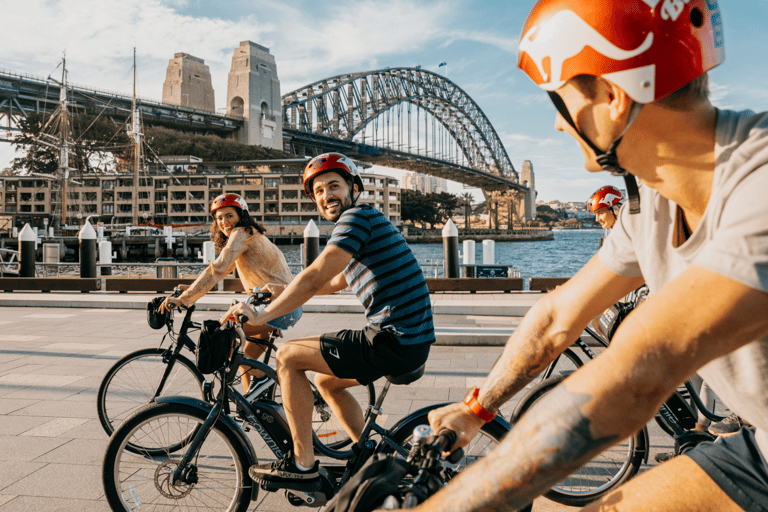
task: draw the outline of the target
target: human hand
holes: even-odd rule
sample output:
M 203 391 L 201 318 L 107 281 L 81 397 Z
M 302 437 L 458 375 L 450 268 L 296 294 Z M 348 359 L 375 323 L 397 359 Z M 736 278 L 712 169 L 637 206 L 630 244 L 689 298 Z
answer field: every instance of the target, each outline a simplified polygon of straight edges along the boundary
M 247 322 L 255 323 L 256 315 L 255 311 L 248 305 L 243 302 L 239 302 L 239 303 L 232 305 L 229 309 L 220 319 L 220 323 L 224 324 L 228 321 L 232 320 L 239 321 L 240 316 L 245 315 L 247 318 Z
M 162 313 L 175 309 L 183 303 L 178 298 L 172 297 L 167 297 L 161 304 L 158 308 L 159 312 Z
M 430 411 L 428 416 L 430 424 L 434 432 L 440 432 L 444 429 L 449 429 L 456 433 L 457 437 L 456 441 L 451 448 L 451 452 L 443 452 L 444 457 L 459 448 L 466 446 L 479 432 L 485 422 L 474 414 L 463 402 L 450 404 L 441 408 Z

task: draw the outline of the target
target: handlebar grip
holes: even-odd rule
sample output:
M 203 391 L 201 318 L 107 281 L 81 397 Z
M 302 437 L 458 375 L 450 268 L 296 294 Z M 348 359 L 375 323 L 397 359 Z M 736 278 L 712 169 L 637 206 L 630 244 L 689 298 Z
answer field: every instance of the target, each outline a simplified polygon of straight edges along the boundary
M 447 429 L 442 429 L 438 435 L 441 442 L 441 449 L 444 451 L 449 451 L 453 446 L 458 438 L 454 431 Z M 452 452 L 446 459 L 449 463 L 456 464 L 464 457 L 464 452 L 462 448 L 459 448 Z
M 241 324 L 243 324 L 247 323 L 248 319 L 249 318 L 245 315 L 240 315 L 238 319 Z

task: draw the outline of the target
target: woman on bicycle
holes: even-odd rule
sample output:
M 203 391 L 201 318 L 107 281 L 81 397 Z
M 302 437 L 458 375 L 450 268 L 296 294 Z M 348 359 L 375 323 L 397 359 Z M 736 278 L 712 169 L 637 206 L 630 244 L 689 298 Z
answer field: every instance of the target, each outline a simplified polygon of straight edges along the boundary
M 247 204 L 241 196 L 231 193 L 227 193 L 214 198 L 210 208 L 214 221 L 211 227 L 211 238 L 215 245 L 218 256 L 178 298 L 168 297 L 159 308 L 161 312 L 174 308 L 180 305 L 189 306 L 193 304 L 236 268 L 245 290 L 250 292 L 255 287 L 264 288 L 268 285 L 270 291 L 276 296 L 290 283 L 293 277 L 282 252 L 264 235 L 266 229 L 250 217 Z M 244 328 L 247 337 L 266 338 L 274 329 L 285 329 L 294 325 L 303 314 L 300 307 L 292 312 L 261 325 L 246 324 Z M 244 349 L 247 357 L 255 359 L 264 352 L 264 346 L 249 341 Z M 249 389 L 250 375 L 244 373 L 242 379 L 245 390 Z M 257 379 L 261 376 L 253 374 Z M 243 367 L 244 372 L 248 369 Z

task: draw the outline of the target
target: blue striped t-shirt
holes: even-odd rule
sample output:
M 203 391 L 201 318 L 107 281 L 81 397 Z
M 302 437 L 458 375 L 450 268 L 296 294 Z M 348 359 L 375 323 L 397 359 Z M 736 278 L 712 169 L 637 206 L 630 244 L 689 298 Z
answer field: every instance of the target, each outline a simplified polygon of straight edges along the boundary
M 398 231 L 382 213 L 369 205 L 363 204 L 349 209 L 340 216 L 328 242 L 351 254 L 352 259 L 344 271 L 345 279 L 366 309 L 366 318 L 373 326 L 389 331 L 397 337 L 402 345 L 420 345 L 433 343 L 435 338 L 430 298 L 425 279 L 414 255 Z

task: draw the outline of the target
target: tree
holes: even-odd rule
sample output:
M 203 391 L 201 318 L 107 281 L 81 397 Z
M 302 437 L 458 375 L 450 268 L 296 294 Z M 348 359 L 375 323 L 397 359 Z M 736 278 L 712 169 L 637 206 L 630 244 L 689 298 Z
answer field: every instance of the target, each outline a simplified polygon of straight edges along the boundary
M 437 194 L 427 194 L 427 196 L 432 196 L 436 209 L 436 223 L 444 223 L 450 218 L 459 205 L 460 199 L 456 195 L 446 192 L 442 192 Z
M 430 229 L 435 222 L 437 214 L 437 209 L 432 197 L 428 197 L 434 194 L 425 194 L 416 190 L 403 190 L 401 193 L 401 217 L 403 221 L 419 222 L 420 223 L 430 223 Z

